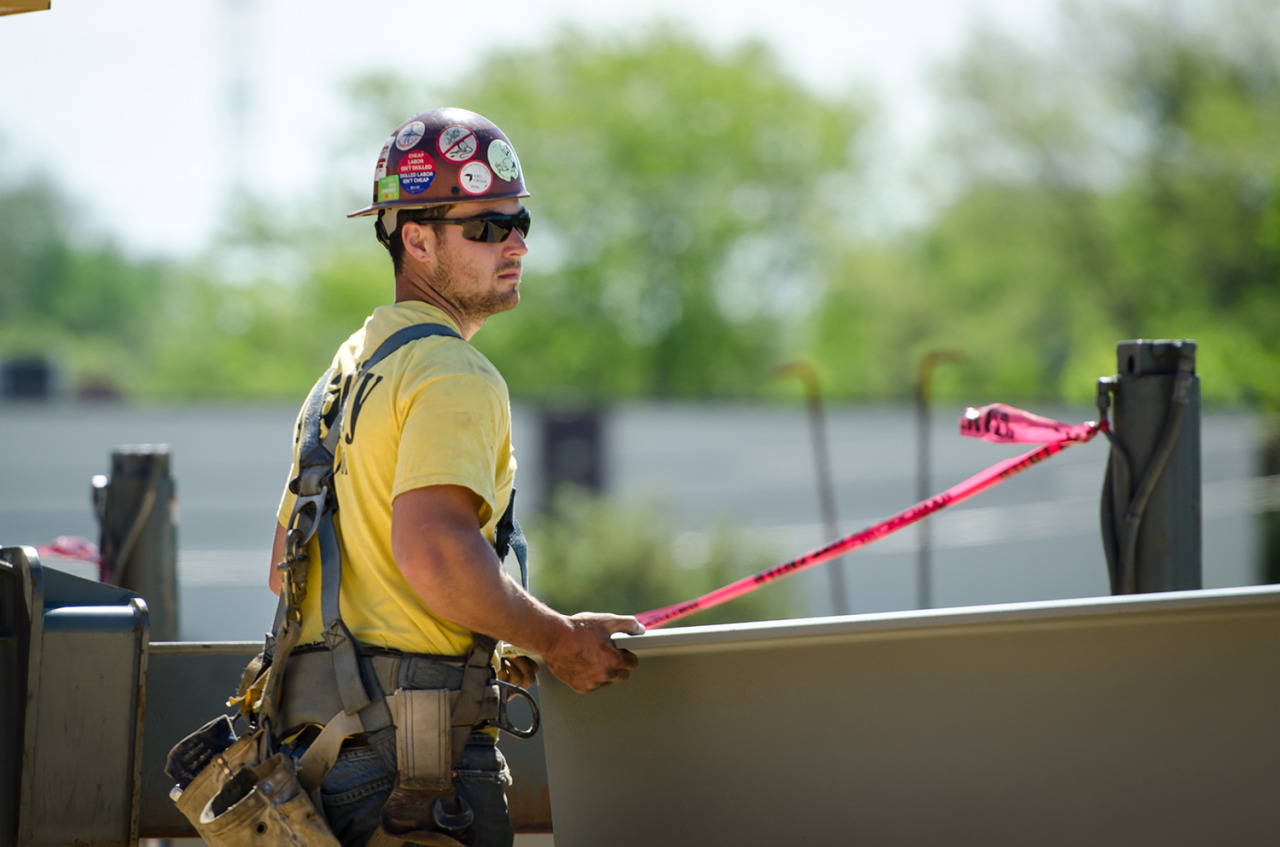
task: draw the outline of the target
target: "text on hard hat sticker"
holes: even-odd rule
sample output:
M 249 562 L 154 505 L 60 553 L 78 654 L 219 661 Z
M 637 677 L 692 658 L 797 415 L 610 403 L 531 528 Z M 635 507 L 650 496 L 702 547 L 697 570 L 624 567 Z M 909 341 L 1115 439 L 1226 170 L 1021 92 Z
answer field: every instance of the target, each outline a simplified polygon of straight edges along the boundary
M 390 149 L 395 140 L 395 136 L 393 134 L 384 145 L 379 155 L 375 171 L 375 180 L 380 180 L 387 175 L 387 161 Z
M 423 150 L 414 150 L 405 154 L 398 167 L 400 178 L 400 186 L 407 192 L 411 194 L 418 194 L 428 189 L 434 180 L 435 174 L 435 168 L 433 160 Z
M 377 203 L 399 200 L 400 195 L 400 186 L 399 177 L 395 175 L 390 175 L 382 178 L 377 181 Z
M 486 193 L 492 185 L 492 173 L 488 167 L 481 162 L 468 162 L 461 170 L 459 174 L 459 183 L 462 189 L 469 194 L 478 195 Z

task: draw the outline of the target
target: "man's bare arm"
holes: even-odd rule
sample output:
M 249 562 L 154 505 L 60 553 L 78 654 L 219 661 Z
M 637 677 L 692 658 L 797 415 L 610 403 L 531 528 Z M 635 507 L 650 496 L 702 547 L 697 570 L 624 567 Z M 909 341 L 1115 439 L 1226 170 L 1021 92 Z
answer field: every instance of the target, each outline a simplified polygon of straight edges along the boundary
M 431 486 L 410 491 L 395 498 L 392 511 L 392 549 L 398 566 L 413 589 L 436 614 L 459 625 L 527 649 L 541 656 L 551 672 L 579 693 L 626 678 L 638 660 L 629 652 L 616 649 L 609 638 L 614 633 L 643 634 L 644 628 L 634 617 L 586 612 L 568 616 L 556 612 L 529 594 L 503 569 L 493 549 L 480 530 L 477 517 L 480 500 L 475 493 L 462 486 Z
M 272 549 L 268 585 L 274 594 L 279 595 L 282 584 L 282 575 L 275 565 L 283 560 L 287 529 L 277 522 Z

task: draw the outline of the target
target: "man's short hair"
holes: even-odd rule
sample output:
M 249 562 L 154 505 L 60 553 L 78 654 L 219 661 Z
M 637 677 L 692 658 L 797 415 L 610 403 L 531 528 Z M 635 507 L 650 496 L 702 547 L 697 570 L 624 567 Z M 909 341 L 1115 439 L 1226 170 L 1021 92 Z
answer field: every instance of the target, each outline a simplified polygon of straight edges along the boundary
M 425 208 L 398 210 L 395 230 L 390 235 L 389 242 L 387 246 L 392 259 L 394 272 L 399 274 L 403 268 L 404 250 L 401 232 L 404 223 L 439 220 L 445 217 L 455 204 L 444 204 Z M 433 228 L 438 233 L 439 228 Z

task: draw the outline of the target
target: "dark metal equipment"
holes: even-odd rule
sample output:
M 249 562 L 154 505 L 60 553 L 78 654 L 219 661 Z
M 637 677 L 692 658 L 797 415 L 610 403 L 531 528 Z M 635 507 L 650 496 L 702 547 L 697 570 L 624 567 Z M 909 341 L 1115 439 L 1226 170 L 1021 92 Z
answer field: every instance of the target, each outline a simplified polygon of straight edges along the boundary
M 140 787 L 148 646 L 147 604 L 134 593 L 42 567 L 34 547 L 4 547 L 0 549 L 0 847 L 134 847 L 140 839 Z
M 117 448 L 112 453 L 110 478 L 96 475 L 92 481 L 95 512 L 99 520 L 102 563 L 102 580 L 136 592 L 146 598 L 150 613 L 152 638 L 157 641 L 177 641 L 179 634 L 176 572 L 177 544 L 173 508 L 176 488 L 170 471 L 170 457 L 167 445 L 142 445 Z
M 1112 594 L 1129 594 L 1202 588 L 1202 524 L 1200 438 L 1200 385 L 1195 370 L 1196 342 L 1189 340 L 1137 340 L 1118 343 L 1118 375 L 1099 380 L 1098 405 L 1103 420 L 1112 406 L 1110 439 L 1112 448 L 1102 494 L 1101 515 L 1103 544 L 1111 577 Z

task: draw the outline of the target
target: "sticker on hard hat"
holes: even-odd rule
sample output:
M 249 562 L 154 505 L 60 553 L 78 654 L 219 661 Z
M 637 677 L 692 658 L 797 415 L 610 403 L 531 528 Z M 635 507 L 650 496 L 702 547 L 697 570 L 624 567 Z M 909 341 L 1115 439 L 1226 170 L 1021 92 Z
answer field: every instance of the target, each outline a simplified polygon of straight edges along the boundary
M 433 160 L 423 150 L 414 150 L 405 154 L 399 165 L 400 186 L 407 192 L 411 194 L 419 194 L 427 190 L 433 182 L 435 175 L 435 168 Z
M 515 181 L 519 178 L 520 172 L 519 162 L 511 145 L 500 139 L 495 139 L 490 143 L 487 155 L 493 171 L 502 179 L 508 181 Z
M 387 175 L 387 161 L 390 149 L 395 140 L 394 134 L 387 141 L 380 152 L 375 171 L 375 180 L 379 180 L 383 178 Z
M 400 195 L 400 178 L 395 175 L 391 175 L 382 178 L 377 181 L 377 203 L 399 200 Z
M 461 188 L 469 194 L 476 195 L 484 194 L 490 189 L 492 182 L 492 173 L 488 167 L 480 162 L 471 162 L 463 166 L 459 174 L 459 181 Z
M 416 146 L 425 134 L 426 130 L 425 122 L 415 120 L 405 126 L 401 129 L 396 137 L 395 143 L 397 148 L 402 151 L 406 151 Z
M 458 125 L 452 125 L 444 129 L 437 138 L 437 146 L 441 155 L 453 162 L 466 162 L 475 156 L 478 146 L 478 141 L 474 131 L 466 127 Z

